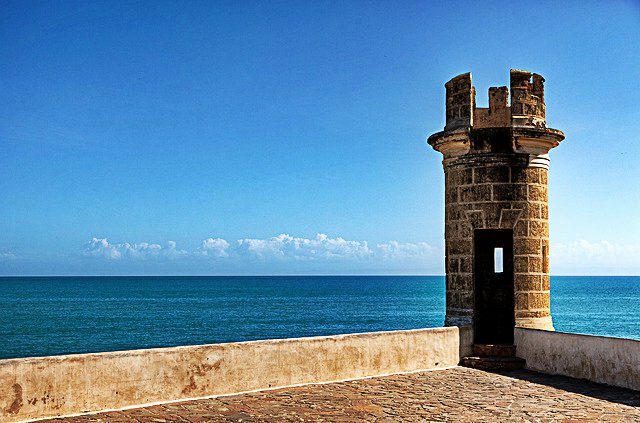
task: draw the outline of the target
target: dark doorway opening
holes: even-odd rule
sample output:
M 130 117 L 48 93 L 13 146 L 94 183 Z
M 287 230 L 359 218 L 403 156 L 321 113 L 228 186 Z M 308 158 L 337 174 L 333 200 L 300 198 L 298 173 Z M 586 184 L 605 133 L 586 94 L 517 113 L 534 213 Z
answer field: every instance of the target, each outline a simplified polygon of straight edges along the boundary
M 478 344 L 513 344 L 513 332 L 515 324 L 514 309 L 514 281 L 513 258 L 513 230 L 488 230 L 482 229 L 474 231 L 474 271 L 475 307 L 474 342 Z

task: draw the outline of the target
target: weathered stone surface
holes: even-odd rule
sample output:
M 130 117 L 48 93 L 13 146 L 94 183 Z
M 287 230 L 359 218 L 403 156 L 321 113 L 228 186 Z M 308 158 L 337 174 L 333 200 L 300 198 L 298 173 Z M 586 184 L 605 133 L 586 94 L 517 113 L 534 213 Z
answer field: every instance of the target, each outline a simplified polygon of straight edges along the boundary
M 473 277 L 471 273 L 467 273 L 465 274 L 452 274 L 448 276 L 450 278 L 450 282 L 449 286 L 454 287 L 458 291 L 473 292 Z
M 526 238 L 515 238 L 514 243 L 514 249 L 517 254 L 541 254 L 541 240 L 538 238 L 528 237 Z
M 529 256 L 528 261 L 528 269 L 527 271 L 531 273 L 544 273 L 545 271 L 543 267 L 543 261 L 541 256 Z
M 519 255 L 514 257 L 514 272 L 517 273 L 525 273 L 529 271 L 529 256 L 528 256 Z
M 544 99 L 544 79 L 539 75 L 520 70 L 511 70 L 510 77 L 511 105 L 507 87 L 492 87 L 489 91 L 489 108 L 476 107 L 475 92 L 470 74 L 464 74 L 454 78 L 446 84 L 447 96 L 447 122 L 444 130 L 429 137 L 428 143 L 444 155 L 443 165 L 445 173 L 445 242 L 447 253 L 446 273 L 461 272 L 473 272 L 473 230 L 490 229 L 514 230 L 514 272 L 521 274 L 531 274 L 532 278 L 526 282 L 521 278 L 513 284 L 515 292 L 525 290 L 548 291 L 549 256 L 548 192 L 547 188 L 549 159 L 547 153 L 564 139 L 562 132 L 546 127 L 546 111 Z M 447 289 L 452 292 L 447 298 L 455 302 L 455 306 L 447 309 L 446 322 L 458 322 L 457 310 L 475 310 L 474 296 L 466 294 L 476 288 L 472 285 L 470 290 L 468 279 L 448 278 Z M 552 328 L 548 312 L 544 319 L 529 318 L 522 320 L 516 316 L 516 326 Z M 539 301 L 520 296 L 520 306 L 539 306 Z M 464 295 L 454 295 L 455 291 L 465 292 Z M 532 309 L 537 316 L 539 310 Z
M 511 170 L 511 183 L 519 183 L 542 184 L 546 185 L 546 180 L 547 170 L 543 168 L 535 167 L 512 167 Z
M 455 255 L 456 254 L 470 254 L 472 247 L 472 243 L 470 239 L 456 238 L 458 239 L 451 239 L 448 244 L 449 250 L 449 254 Z
M 547 310 L 516 310 L 516 317 L 525 319 L 546 317 L 550 316 L 550 312 Z
M 492 191 L 490 185 L 474 185 L 472 186 L 464 186 L 459 188 L 460 198 L 460 202 L 466 203 L 483 201 L 488 202 L 492 201 Z
M 473 124 L 473 112 L 475 105 L 475 91 L 471 79 L 471 74 L 467 73 L 452 79 L 446 85 L 446 129 L 449 130 L 458 128 L 468 126 Z
M 529 224 L 528 220 L 522 218 L 520 219 L 519 219 L 514 228 L 514 237 L 519 238 L 527 237 L 528 235 L 528 230 Z
M 446 177 L 448 178 L 448 182 L 455 186 L 468 185 L 473 184 L 473 170 L 468 168 L 460 168 L 458 169 L 452 169 L 447 172 Z
M 415 422 L 434 421 L 461 422 L 496 421 L 513 422 L 533 421 L 540 422 L 560 421 L 573 422 L 632 422 L 640 420 L 640 398 L 636 392 L 558 376 L 552 376 L 521 370 L 499 374 L 466 368 L 458 367 L 452 369 L 390 376 L 321 385 L 310 385 L 215 398 L 181 402 L 120 411 L 67 418 L 63 420 L 71 423 L 134 422 L 219 422 L 239 421 L 280 422 L 318 421 L 343 422 Z
M 550 289 L 550 275 L 546 274 L 543 274 L 541 277 L 541 290 L 544 291 L 549 291 Z M 546 271 L 545 269 L 545 273 L 548 273 L 548 268 Z
M 515 304 L 516 310 L 524 310 L 541 309 L 548 310 L 550 306 L 550 297 L 548 292 L 515 292 Z
M 315 383 L 458 365 L 461 351 L 470 350 L 470 345 L 461 345 L 461 340 L 471 341 L 464 328 L 450 327 L 407 331 L 380 332 L 322 337 L 273 340 L 76 355 L 0 360 L 0 421 L 13 421 L 124 407 L 141 404 L 232 393 L 306 383 Z M 465 293 L 454 292 L 460 302 L 466 302 Z
M 518 356 L 526 359 L 528 368 L 551 374 L 559 374 L 606 384 L 634 389 L 640 391 L 640 341 L 634 340 L 544 331 L 520 328 L 515 329 L 515 340 Z M 635 392 L 637 398 L 640 402 L 640 392 Z
M 547 187 L 543 185 L 535 184 L 529 184 L 528 187 L 528 197 L 529 201 L 544 202 L 545 204 L 548 200 L 547 195 Z
M 498 225 L 500 229 L 514 229 L 514 228 L 519 220 L 523 210 L 518 209 L 502 208 L 501 213 L 500 211 L 499 225 Z
M 495 183 L 508 183 L 510 179 L 510 171 L 509 167 L 489 166 L 491 167 L 479 167 L 473 168 L 473 184 L 488 183 L 488 182 Z
M 494 184 L 492 187 L 492 201 L 519 201 L 526 200 L 527 196 L 527 186 L 522 184 Z
M 541 276 L 534 274 L 521 274 L 515 273 L 515 292 L 524 291 L 541 291 Z

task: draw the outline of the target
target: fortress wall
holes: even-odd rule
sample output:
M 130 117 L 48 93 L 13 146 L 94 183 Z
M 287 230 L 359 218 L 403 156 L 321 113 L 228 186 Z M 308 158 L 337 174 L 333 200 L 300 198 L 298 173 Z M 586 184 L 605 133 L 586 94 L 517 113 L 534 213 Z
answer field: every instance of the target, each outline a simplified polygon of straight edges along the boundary
M 526 365 L 529 369 L 549 374 L 558 374 L 636 390 L 640 390 L 640 341 L 608 337 L 575 334 L 520 328 L 515 328 L 515 343 L 517 347 L 517 356 L 526 359 Z
M 443 368 L 457 365 L 461 355 L 471 350 L 471 329 L 440 328 L 245 342 L 128 351 L 0 360 L 0 422 L 4 422 L 121 408 L 152 403 L 220 395 L 310 383 L 326 382 L 413 371 Z

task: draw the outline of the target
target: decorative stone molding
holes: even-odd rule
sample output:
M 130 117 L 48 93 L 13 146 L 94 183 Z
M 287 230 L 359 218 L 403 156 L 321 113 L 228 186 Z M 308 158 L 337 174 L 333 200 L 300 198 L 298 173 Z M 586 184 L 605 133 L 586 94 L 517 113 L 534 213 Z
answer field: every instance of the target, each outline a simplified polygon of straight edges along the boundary
M 460 156 L 468 153 L 470 149 L 470 142 L 468 129 L 465 129 L 448 132 L 440 132 L 428 138 L 428 142 L 436 150 L 443 154 L 444 159 L 447 159 Z
M 533 167 L 540 167 L 548 169 L 550 160 L 548 154 L 551 149 L 558 146 L 564 137 L 564 134 L 560 131 L 548 128 L 535 130 L 530 128 L 513 128 L 513 146 L 514 152 L 528 154 L 529 156 L 529 165 Z

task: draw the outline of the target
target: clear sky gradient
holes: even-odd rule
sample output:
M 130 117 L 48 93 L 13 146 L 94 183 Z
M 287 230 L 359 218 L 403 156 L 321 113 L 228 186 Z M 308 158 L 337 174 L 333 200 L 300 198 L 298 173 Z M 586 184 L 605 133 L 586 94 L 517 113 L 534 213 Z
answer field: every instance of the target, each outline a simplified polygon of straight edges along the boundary
M 640 3 L 631 1 L 575 2 L 370 2 L 366 1 L 250 2 L 0 2 L 0 274 L 227 274 L 370 273 L 443 274 L 443 175 L 440 155 L 426 146 L 426 137 L 444 126 L 444 82 L 461 72 L 472 71 L 479 105 L 486 106 L 488 86 L 508 85 L 509 68 L 525 68 L 545 76 L 549 126 L 565 131 L 567 138 L 553 153 L 550 174 L 550 208 L 553 274 L 640 274 Z

